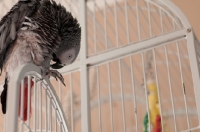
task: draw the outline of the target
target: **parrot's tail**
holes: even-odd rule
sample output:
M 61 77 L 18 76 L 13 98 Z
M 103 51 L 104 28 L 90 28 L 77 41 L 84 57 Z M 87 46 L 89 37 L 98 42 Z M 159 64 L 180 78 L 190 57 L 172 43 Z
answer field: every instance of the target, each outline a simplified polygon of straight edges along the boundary
M 27 120 L 28 112 L 28 78 L 24 78 L 24 95 L 23 108 L 22 113 L 23 111 L 22 116 L 23 114 L 22 120 L 25 121 Z M 20 87 L 20 92 L 19 96 L 20 94 L 19 98 L 20 96 L 19 103 L 18 112 L 18 116 L 21 117 L 21 84 Z M 32 113 L 31 106 L 31 95 L 30 97 L 30 117 Z M 31 87 L 30 92 L 32 88 L 34 84 L 34 83 L 31 79 L 31 84 L 30 89 Z M 29 116 L 28 118 L 30 118 Z

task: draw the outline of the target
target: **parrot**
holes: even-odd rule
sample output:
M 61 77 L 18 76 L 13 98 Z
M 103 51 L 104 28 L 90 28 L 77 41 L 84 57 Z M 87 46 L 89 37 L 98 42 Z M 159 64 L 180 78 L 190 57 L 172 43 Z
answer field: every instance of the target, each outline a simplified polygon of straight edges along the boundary
M 58 78 L 65 86 L 63 76 L 57 70 L 74 62 L 78 55 L 80 50 L 81 33 L 81 29 L 80 25 L 75 17 L 73 17 L 71 13 L 67 11 L 65 7 L 60 4 L 58 4 L 53 0 L 19 0 L 10 10 L 0 21 L 0 73 L 4 69 L 6 76 L 5 80 L 4 89 L 1 95 L 2 112 L 6 115 L 6 101 L 8 85 L 9 80 L 13 76 L 13 72 L 18 66 L 29 63 L 32 63 L 36 65 L 41 68 L 42 80 L 46 76 L 50 77 L 51 76 Z M 19 109 L 21 104 L 25 105 L 24 106 L 23 113 L 27 113 L 27 104 L 28 96 L 27 87 L 28 79 L 24 78 L 24 103 L 19 103 Z M 23 119 L 25 122 L 28 118 L 24 115 Z M 31 88 L 35 83 L 31 81 Z M 52 60 L 55 63 L 51 64 Z M 21 91 L 21 85 L 20 88 Z

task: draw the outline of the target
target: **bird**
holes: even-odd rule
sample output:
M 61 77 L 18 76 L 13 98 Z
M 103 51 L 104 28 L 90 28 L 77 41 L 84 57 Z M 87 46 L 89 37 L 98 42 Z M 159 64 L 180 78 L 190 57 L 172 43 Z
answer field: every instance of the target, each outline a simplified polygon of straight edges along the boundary
M 58 78 L 65 86 L 63 76 L 57 70 L 74 62 L 78 55 L 80 50 L 81 32 L 81 28 L 79 23 L 77 19 L 68 11 L 67 11 L 65 7 L 60 4 L 58 4 L 53 0 L 19 0 L 1 20 L 0 23 L 0 73 L 4 69 L 6 76 L 5 80 L 4 89 L 1 95 L 2 112 L 5 114 L 6 112 L 6 103 L 8 83 L 13 74 L 13 72 L 18 66 L 29 63 L 32 63 L 36 65 L 41 68 L 42 79 L 46 76 L 50 77 L 51 76 Z M 27 79 L 24 79 L 24 83 L 27 83 Z M 53 60 L 53 64 L 49 63 Z M 26 100 L 26 98 L 23 99 Z

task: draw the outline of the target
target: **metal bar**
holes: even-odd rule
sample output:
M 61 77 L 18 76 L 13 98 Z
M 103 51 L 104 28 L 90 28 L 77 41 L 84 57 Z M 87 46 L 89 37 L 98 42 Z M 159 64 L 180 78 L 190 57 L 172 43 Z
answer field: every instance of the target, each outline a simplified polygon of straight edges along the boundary
M 107 36 L 108 38 L 107 33 L 107 17 L 106 4 L 106 0 L 104 0 L 104 21 L 105 35 L 105 39 L 106 51 L 108 48 L 108 43 Z
M 21 117 L 20 115 L 21 121 L 20 120 L 21 123 L 20 128 L 21 132 L 23 131 L 23 120 L 24 112 L 23 111 L 24 107 L 23 109 L 24 105 L 23 106 L 22 101 L 24 104 L 24 79 L 22 79 L 21 84 L 20 88 L 21 86 L 21 91 L 20 89 L 21 93 L 21 99 L 20 104 L 21 104 L 20 109 L 20 113 Z
M 171 80 L 170 71 L 169 63 L 168 60 L 169 62 L 168 57 L 167 48 L 165 45 L 164 48 L 166 57 L 167 69 L 168 76 L 169 86 L 171 98 L 172 107 L 173 113 L 174 117 L 173 115 L 174 119 L 173 117 L 174 122 L 174 126 L 175 132 L 177 132 L 176 118 L 174 106 L 174 100 L 172 88 Z
M 144 60 L 144 53 L 141 53 L 142 62 L 143 68 L 143 76 L 144 82 L 145 94 L 146 104 L 148 116 L 148 120 L 150 121 L 151 120 L 150 115 L 149 105 L 148 96 L 147 87 L 146 74 Z M 152 130 L 151 127 L 150 123 L 149 126 L 149 132 Z
M 50 131 L 51 132 L 52 132 L 52 104 L 51 106 L 52 102 L 52 98 L 49 98 L 49 120 L 50 124 L 49 122 L 50 129 L 49 127 Z
M 48 103 L 47 92 L 47 88 L 45 91 L 45 126 L 46 132 L 48 132 L 48 110 L 47 112 L 48 107 Z
M 164 132 L 164 127 L 163 122 L 164 122 L 163 118 L 162 114 L 163 116 L 162 111 L 161 98 L 160 94 L 161 94 L 158 80 L 158 72 L 157 67 L 156 56 L 155 49 L 153 49 L 153 56 L 154 60 L 155 72 L 156 83 L 158 94 L 159 106 L 160 110 L 161 120 L 162 132 Z
M 98 96 L 98 104 L 99 118 L 99 126 L 100 132 L 102 132 L 102 127 L 101 114 L 101 108 L 100 95 L 100 88 L 99 75 L 99 67 L 97 67 L 96 71 L 97 69 L 97 82 Z
M 70 73 L 70 96 L 71 110 L 71 132 L 74 132 L 74 117 L 73 104 L 74 100 L 73 102 L 73 90 L 72 77 L 72 73 Z
M 165 33 L 164 32 L 163 21 L 162 15 L 162 11 L 160 7 L 160 13 L 159 11 L 161 25 L 161 34 Z
M 151 14 L 149 2 L 147 2 L 148 14 L 149 23 L 150 33 L 150 37 L 154 36 L 152 34 L 152 29 L 151 18 Z
M 187 121 L 188 129 L 190 129 L 190 123 L 188 115 L 188 109 L 186 93 L 183 91 L 185 91 L 184 82 L 183 74 L 181 73 L 183 73 L 182 69 L 182 65 L 180 55 L 179 45 L 177 41 L 176 42 L 176 46 L 178 54 L 178 58 L 180 69 L 180 74 L 181 80 L 182 88 L 184 99 L 185 107 L 186 111 L 186 115 Z M 175 23 L 173 23 L 173 27 L 175 31 Z
M 28 79 L 28 92 L 27 90 L 28 94 L 28 106 L 27 119 L 28 120 L 27 125 L 30 126 L 30 111 L 31 107 L 30 103 L 31 99 L 31 77 L 29 74 Z M 23 101 L 23 103 L 24 103 L 24 102 Z
M 47 112 L 46 110 L 47 114 L 47 119 L 48 117 L 47 124 L 48 125 L 46 131 L 47 132 L 49 132 L 50 128 L 50 98 L 48 93 L 49 93 L 47 89 Z
M 141 33 L 140 28 L 141 30 L 140 26 L 141 28 L 140 24 L 139 13 L 139 9 L 137 8 L 139 8 L 138 4 L 138 0 L 135 0 L 136 8 L 136 12 L 137 16 L 136 14 L 137 18 L 137 22 L 138 32 L 138 38 L 140 42 L 141 40 Z
M 36 100 L 37 86 L 36 77 L 34 77 L 34 116 L 33 123 L 34 131 L 36 131 L 36 119 L 37 119 L 36 115 L 37 111 L 36 107 L 37 99 Z
M 122 78 L 122 74 L 121 69 L 122 71 L 121 66 L 121 60 L 118 60 L 119 69 L 119 73 L 120 85 L 121 96 L 122 104 L 122 110 L 123 120 L 124 132 L 126 132 L 126 125 L 125 112 L 124 99 L 123 85 Z
M 132 61 L 132 56 L 130 56 L 130 60 L 131 72 L 131 79 L 132 83 L 133 95 L 134 106 L 134 110 L 136 125 L 136 132 L 139 132 L 138 119 L 137 108 L 136 93 L 135 86 L 134 73 Z
M 42 130 L 42 82 L 40 82 L 39 95 L 39 99 L 38 97 L 39 103 L 39 127 L 41 132 Z
M 86 6 L 87 8 L 86 3 L 86 1 L 84 0 L 80 0 L 79 5 L 80 9 L 79 7 L 80 10 L 78 11 L 81 13 L 79 18 L 81 27 L 81 49 L 83 50 L 80 50 L 80 60 L 83 60 L 87 58 L 87 30 L 86 25 L 87 27 L 87 23 L 86 19 L 87 21 Z
M 128 5 L 127 0 L 125 0 L 125 11 L 126 25 L 126 29 L 127 33 L 126 31 L 127 39 L 128 45 L 130 43 L 130 39 L 129 28 L 129 23 L 128 10 Z
M 97 41 L 96 30 L 96 9 L 95 11 L 96 7 L 96 1 L 94 1 L 94 5 L 93 18 L 94 34 L 94 41 L 95 47 L 94 45 L 95 50 L 94 48 L 95 55 L 97 52 L 97 43 L 96 39 Z
M 112 132 L 114 132 L 114 126 L 113 115 L 113 111 L 112 98 L 112 92 L 111 83 L 110 70 L 110 63 L 107 63 L 108 75 L 108 80 L 109 92 L 110 106 L 111 120 L 111 128 Z
M 88 77 L 87 64 L 81 63 L 81 67 L 79 64 L 78 68 L 79 67 L 81 71 L 80 81 L 81 79 L 81 118 L 81 125 L 82 132 L 89 132 L 91 131 L 90 110 L 90 98 L 89 100 L 90 95 L 88 81 Z M 78 62 L 84 62 L 86 60 L 87 56 L 87 34 L 86 29 L 87 31 L 86 25 L 87 27 L 86 19 L 87 21 L 86 8 L 86 1 L 84 0 L 80 0 L 79 4 L 80 8 L 79 12 L 80 11 L 81 13 L 80 18 L 81 32 L 82 30 L 81 37 L 82 38 L 81 40 L 82 50 L 80 52 L 80 61 Z
M 6 115 L 4 115 L 4 124 L 6 124 Z M 7 132 L 6 129 L 5 125 L 3 128 L 3 132 Z
M 178 53 L 178 57 L 180 69 L 180 73 L 181 79 L 182 88 L 184 99 L 185 106 L 186 112 L 186 116 L 187 120 L 188 130 L 190 127 L 190 123 L 188 115 L 188 108 L 186 95 L 185 90 L 185 86 L 184 88 L 185 84 L 184 86 L 184 81 L 182 73 L 183 71 L 182 70 L 182 66 L 180 57 L 180 53 L 178 44 L 176 41 L 176 46 Z
M 82 125 L 82 131 L 85 132 L 85 131 L 90 132 L 91 130 L 90 124 L 91 126 L 90 119 L 91 119 L 90 116 L 90 98 L 89 100 L 90 95 L 88 81 L 88 76 L 87 67 L 85 66 L 81 66 L 81 115 L 82 119 L 81 117 L 82 121 L 81 123 Z
M 119 42 L 118 29 L 118 23 L 117 10 L 117 1 L 115 0 L 114 3 L 114 14 L 115 18 L 114 16 L 115 20 L 115 28 L 116 38 L 117 48 L 119 46 Z
M 178 31 L 172 33 L 166 34 L 162 36 L 153 38 L 148 40 L 137 43 L 133 45 L 128 45 L 119 49 L 114 50 L 98 55 L 94 56 L 96 57 L 91 57 L 86 60 L 85 61 L 86 64 L 94 65 L 98 63 L 104 62 L 108 60 L 113 60 L 111 59 L 122 57 L 126 55 L 127 57 L 130 54 L 136 53 L 148 50 L 158 46 L 165 45 L 168 43 L 172 42 L 176 40 L 183 39 L 185 37 L 186 29 Z M 82 63 L 84 63 L 83 61 Z
M 55 132 L 57 132 L 57 128 L 58 130 L 57 125 L 57 116 L 56 111 L 57 113 L 57 107 L 54 111 L 55 117 Z
M 93 65 L 98 64 L 103 62 L 112 60 L 116 58 L 121 57 L 127 56 L 131 54 L 140 52 L 151 49 L 159 46 L 164 45 L 171 42 L 180 40 L 181 39 L 185 38 L 186 32 L 187 32 L 186 29 L 182 29 L 177 31 L 162 35 L 158 37 L 157 37 L 142 41 L 139 43 L 132 44 L 113 50 L 109 51 L 109 53 L 107 52 L 91 57 L 85 60 L 82 60 L 75 62 L 72 64 L 65 67 L 60 70 L 58 70 L 59 72 L 64 74 L 64 73 L 72 71 L 80 68 L 80 65 L 89 64 L 90 66 Z

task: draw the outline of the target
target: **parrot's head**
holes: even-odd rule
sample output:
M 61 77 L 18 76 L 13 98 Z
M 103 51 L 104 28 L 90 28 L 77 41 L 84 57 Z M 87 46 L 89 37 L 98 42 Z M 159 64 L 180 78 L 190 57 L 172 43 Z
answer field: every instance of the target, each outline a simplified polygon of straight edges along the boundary
M 56 8 L 56 18 L 59 34 L 61 39 L 61 43 L 56 53 L 53 53 L 53 59 L 52 59 L 55 63 L 52 65 L 50 66 L 54 69 L 59 69 L 74 62 L 78 55 L 80 50 L 81 34 L 81 29 L 80 25 L 77 20 L 77 19 L 73 17 L 71 13 L 67 11 L 66 10 L 63 6 L 59 5 Z

